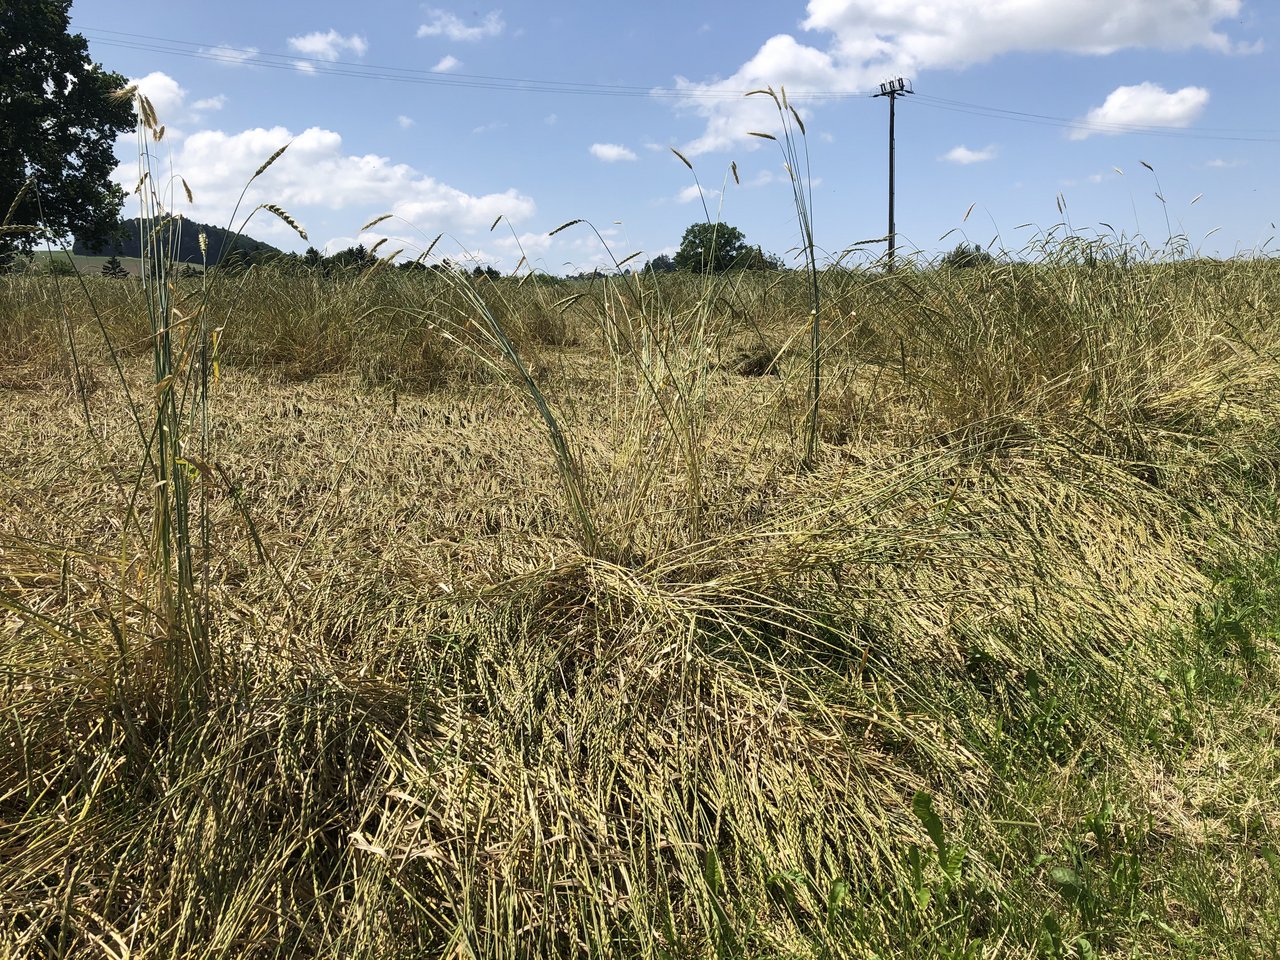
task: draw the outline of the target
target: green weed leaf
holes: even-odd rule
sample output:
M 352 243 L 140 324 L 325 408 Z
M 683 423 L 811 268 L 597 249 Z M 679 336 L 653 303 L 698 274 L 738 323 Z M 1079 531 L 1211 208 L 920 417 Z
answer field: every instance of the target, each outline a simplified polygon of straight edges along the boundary
M 948 866 L 948 851 L 943 824 L 933 808 L 933 797 L 925 791 L 918 791 L 913 798 L 912 807 L 913 812 L 925 828 L 936 849 L 939 864 L 946 873 Z
M 1069 867 L 1060 865 L 1051 869 L 1050 874 L 1050 879 L 1064 896 L 1075 903 L 1083 897 L 1084 890 L 1079 875 Z

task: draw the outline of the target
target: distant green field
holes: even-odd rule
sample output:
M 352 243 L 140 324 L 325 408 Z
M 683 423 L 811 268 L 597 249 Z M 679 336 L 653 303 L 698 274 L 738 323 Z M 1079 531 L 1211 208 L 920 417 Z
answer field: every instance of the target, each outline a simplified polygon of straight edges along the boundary
M 99 274 L 109 257 L 105 256 L 74 255 L 66 251 L 58 251 L 37 251 L 33 257 L 34 263 L 47 269 L 50 261 L 71 261 L 78 272 L 85 274 Z M 141 276 L 141 259 L 123 256 L 118 258 L 121 265 L 134 277 Z M 199 271 L 199 266 L 193 267 Z

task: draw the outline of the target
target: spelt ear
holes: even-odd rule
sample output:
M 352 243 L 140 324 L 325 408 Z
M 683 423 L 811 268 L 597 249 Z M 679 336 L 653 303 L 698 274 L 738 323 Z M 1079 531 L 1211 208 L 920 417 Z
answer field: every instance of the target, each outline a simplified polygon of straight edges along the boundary
M 373 227 L 393 217 L 395 215 L 391 213 L 384 213 L 369 221 L 360 228 L 359 232 L 363 233 L 369 230 Z
M 10 224 L 19 208 L 31 191 L 36 180 L 33 176 L 27 178 L 22 184 L 11 203 L 4 218 L 0 223 L 4 225 Z
M 260 205 L 258 209 L 261 209 L 271 213 L 280 219 L 294 230 L 304 240 L 309 240 L 308 234 L 298 222 L 286 211 L 278 205 L 270 203 L 265 203 Z
M 255 180 L 278 160 L 287 150 L 290 144 L 286 143 L 276 150 L 254 173 L 250 179 L 250 183 Z

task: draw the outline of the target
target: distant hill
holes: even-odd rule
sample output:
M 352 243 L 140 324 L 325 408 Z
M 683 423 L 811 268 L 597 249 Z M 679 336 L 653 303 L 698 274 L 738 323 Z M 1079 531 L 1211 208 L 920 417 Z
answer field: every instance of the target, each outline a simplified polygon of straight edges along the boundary
M 246 260 L 257 261 L 283 255 L 282 251 L 271 245 L 243 235 L 238 237 L 222 228 L 186 219 L 179 220 L 171 218 L 161 226 L 161 249 L 174 249 L 174 260 L 183 263 L 215 265 L 222 260 L 225 252 L 229 259 L 233 253 L 238 253 Z M 138 258 L 142 255 L 140 219 L 134 218 L 121 222 L 111 238 L 102 247 L 94 248 L 76 240 L 72 252 L 78 256 L 112 256 Z M 207 236 L 207 255 L 200 250 L 199 237 L 202 232 Z

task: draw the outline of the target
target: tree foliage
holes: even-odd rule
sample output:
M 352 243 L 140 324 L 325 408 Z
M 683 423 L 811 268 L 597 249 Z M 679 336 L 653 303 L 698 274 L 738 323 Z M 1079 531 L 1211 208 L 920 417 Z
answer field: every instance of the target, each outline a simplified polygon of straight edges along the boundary
M 346 248 L 324 258 L 321 265 L 326 274 L 333 273 L 339 271 L 362 272 L 371 268 L 378 263 L 378 257 L 372 253 L 361 243 Z
M 234 258 L 248 264 L 268 261 L 283 256 L 282 251 L 270 244 L 214 225 L 179 217 L 166 216 L 159 221 L 145 224 L 138 217 L 120 221 L 107 233 L 105 239 L 96 244 L 78 241 L 72 247 L 76 255 L 100 255 L 137 258 L 143 256 L 143 237 L 153 233 L 156 247 L 176 262 L 214 266 Z
M 698 222 L 689 226 L 683 235 L 680 247 L 675 256 L 676 269 L 700 273 L 717 273 L 732 269 L 748 251 L 745 237 L 739 229 L 723 223 Z
M 116 256 L 112 256 L 103 263 L 101 270 L 101 275 L 115 279 L 127 279 L 130 275 L 128 271 Z
M 970 245 L 962 241 L 942 258 L 941 267 L 955 270 L 977 268 L 992 264 L 995 260 L 994 256 L 977 244 Z
M 72 235 L 92 243 L 106 239 L 117 221 L 125 195 L 108 177 L 116 164 L 113 149 L 115 137 L 135 124 L 132 103 L 115 95 L 125 84 L 125 77 L 104 70 L 89 59 L 86 39 L 69 33 L 70 0 L 0 0 L 0 137 L 0 218 L 8 211 L 10 224 L 40 224 L 56 236 Z M 9 245 L 31 246 L 31 238 L 8 238 Z M 29 177 L 35 185 L 16 204 Z
M 746 270 L 764 271 L 784 269 L 785 265 L 781 259 L 775 255 L 766 252 L 758 245 L 746 247 L 735 263 L 735 268 Z

